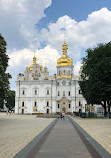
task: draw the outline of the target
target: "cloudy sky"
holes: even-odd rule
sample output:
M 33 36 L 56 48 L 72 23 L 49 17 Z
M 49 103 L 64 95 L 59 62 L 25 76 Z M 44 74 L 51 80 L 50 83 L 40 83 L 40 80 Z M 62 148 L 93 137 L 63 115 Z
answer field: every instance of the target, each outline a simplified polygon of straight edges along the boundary
M 56 72 L 57 59 L 62 55 L 62 46 L 65 36 L 68 47 L 68 55 L 73 58 L 74 64 L 74 72 L 77 76 L 81 63 L 81 58 L 85 56 L 85 50 L 90 47 L 96 46 L 99 43 L 105 43 L 111 41 L 111 0 L 0 0 L 0 32 L 3 36 L 7 42 L 7 51 L 10 59 L 9 62 L 9 66 L 7 70 L 12 76 L 12 78 L 10 81 L 11 85 L 11 89 L 15 89 L 15 81 L 19 72 L 24 72 L 26 66 L 32 64 L 32 59 L 34 55 L 34 51 L 38 63 L 46 64 L 48 68 L 51 75 Z

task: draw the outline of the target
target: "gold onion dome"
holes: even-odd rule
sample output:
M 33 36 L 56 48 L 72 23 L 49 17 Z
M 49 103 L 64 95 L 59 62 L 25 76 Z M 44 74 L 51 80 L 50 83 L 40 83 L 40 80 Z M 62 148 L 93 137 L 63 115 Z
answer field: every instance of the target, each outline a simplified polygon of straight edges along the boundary
M 43 67 L 41 62 L 40 67 L 40 69 L 43 70 Z
M 73 64 L 73 60 L 69 57 L 67 55 L 67 48 L 68 50 L 66 42 L 64 40 L 63 48 L 62 49 L 63 53 L 62 57 L 57 60 L 57 64 L 58 68 L 60 66 L 72 66 Z
M 33 70 L 33 65 L 37 64 L 36 63 L 36 57 L 34 55 L 33 60 L 33 64 L 29 66 L 29 70 L 33 71 L 31 70 Z

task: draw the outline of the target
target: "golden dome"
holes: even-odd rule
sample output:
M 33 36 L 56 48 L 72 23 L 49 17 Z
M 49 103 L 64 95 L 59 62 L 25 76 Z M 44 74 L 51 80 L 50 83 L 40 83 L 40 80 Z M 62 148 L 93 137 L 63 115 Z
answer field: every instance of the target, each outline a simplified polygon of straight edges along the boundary
M 41 62 L 40 67 L 40 69 L 43 70 L 43 67 Z
M 57 60 L 57 64 L 58 68 L 60 66 L 72 66 L 73 64 L 73 60 L 69 57 L 67 55 L 67 48 L 68 50 L 66 42 L 64 40 L 63 48 L 62 49 L 63 53 L 62 57 Z
M 36 57 L 34 55 L 33 60 L 33 64 L 29 66 L 29 70 L 32 71 L 33 69 L 33 65 L 37 64 L 36 63 Z

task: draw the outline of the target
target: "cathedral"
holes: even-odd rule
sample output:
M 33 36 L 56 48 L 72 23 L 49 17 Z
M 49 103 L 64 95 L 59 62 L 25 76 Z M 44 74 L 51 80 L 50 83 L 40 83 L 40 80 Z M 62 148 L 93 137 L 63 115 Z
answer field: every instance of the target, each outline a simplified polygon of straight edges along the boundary
M 68 56 L 67 51 L 67 45 L 65 41 L 64 42 L 62 49 L 62 53 L 63 51 L 62 57 L 57 60 L 57 73 L 52 76 L 49 75 L 48 69 L 46 66 L 44 67 L 40 64 L 37 63 L 35 55 L 33 58 L 33 64 L 29 67 L 27 66 L 25 70 L 24 74 L 19 73 L 16 83 L 16 88 L 15 109 L 15 113 L 18 114 L 47 114 L 51 113 L 55 114 L 63 112 L 71 114 L 71 113 L 78 112 L 85 112 L 85 106 L 86 102 L 81 93 L 78 81 L 80 80 L 80 72 L 78 76 L 75 76 L 73 72 L 74 68 L 73 64 L 73 60 Z

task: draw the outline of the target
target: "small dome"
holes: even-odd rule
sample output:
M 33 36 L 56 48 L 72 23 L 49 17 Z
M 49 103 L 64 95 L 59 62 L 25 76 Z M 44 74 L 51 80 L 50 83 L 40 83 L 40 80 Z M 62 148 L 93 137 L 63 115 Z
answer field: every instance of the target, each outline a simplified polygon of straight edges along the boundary
M 37 64 L 36 63 L 36 57 L 34 55 L 33 60 L 33 64 L 29 66 L 29 70 L 32 71 L 33 69 L 33 65 Z
M 66 42 L 64 40 L 63 49 L 62 47 L 63 53 L 62 57 L 57 60 L 57 64 L 58 68 L 60 66 L 72 66 L 73 64 L 73 60 L 69 57 L 67 55 L 67 48 L 68 50 Z

